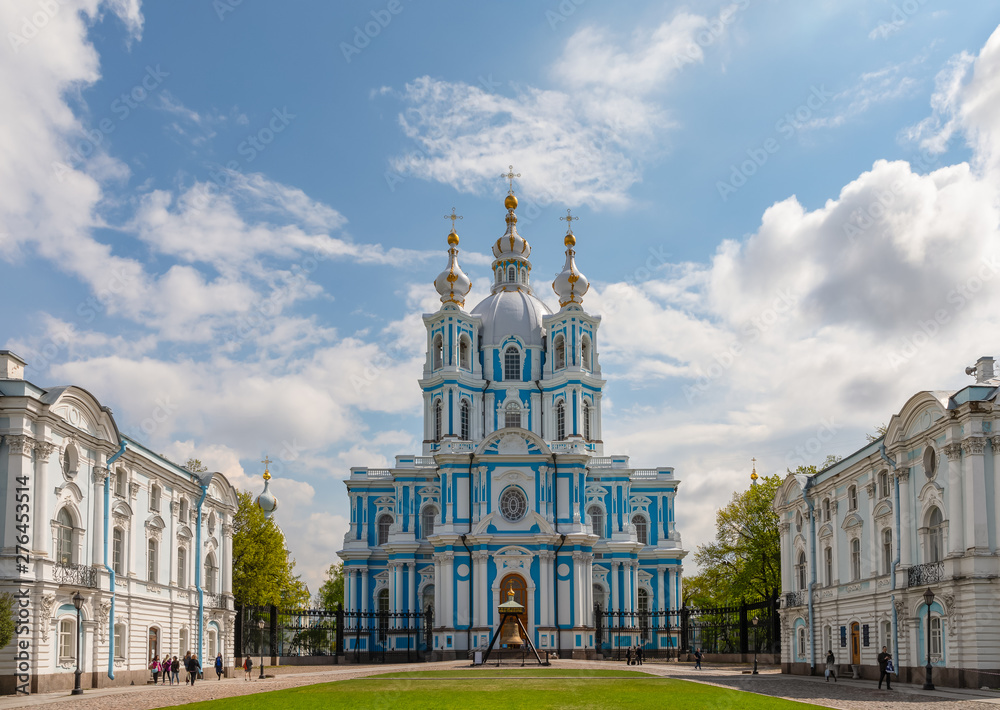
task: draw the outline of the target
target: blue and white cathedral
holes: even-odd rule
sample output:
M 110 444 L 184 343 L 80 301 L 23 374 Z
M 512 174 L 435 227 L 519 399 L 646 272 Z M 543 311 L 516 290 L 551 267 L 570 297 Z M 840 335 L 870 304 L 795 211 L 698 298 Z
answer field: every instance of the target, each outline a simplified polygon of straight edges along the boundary
M 599 317 L 587 313 L 581 304 L 590 284 L 575 264 L 575 235 L 567 230 L 565 265 L 552 284 L 560 308 L 554 313 L 532 290 L 529 242 L 517 232 L 516 198 L 512 191 L 506 196 L 506 232 L 492 245 L 494 282 L 489 296 L 469 311 L 464 304 L 472 283 L 458 263 L 458 235 L 453 227 L 448 237 L 450 263 L 434 282 L 442 304 L 438 312 L 422 316 L 427 332 L 427 355 L 420 384 L 424 405 L 423 455 L 398 455 L 392 469 L 353 468 L 346 483 L 351 505 L 351 527 L 344 540 L 345 607 L 352 611 L 394 613 L 433 610 L 433 656 L 448 659 L 487 646 L 499 621 L 497 607 L 512 589 L 525 610 L 522 620 L 536 648 L 569 657 L 592 657 L 595 653 L 595 607 L 630 613 L 680 608 L 682 542 L 675 526 L 675 498 L 679 481 L 670 467 L 634 469 L 626 456 L 606 456 L 602 439 L 602 380 L 599 359 Z

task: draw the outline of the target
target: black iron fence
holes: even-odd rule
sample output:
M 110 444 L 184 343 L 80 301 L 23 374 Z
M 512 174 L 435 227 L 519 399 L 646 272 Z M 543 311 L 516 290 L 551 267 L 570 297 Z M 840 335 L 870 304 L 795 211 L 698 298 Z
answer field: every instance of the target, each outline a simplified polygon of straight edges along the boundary
M 777 596 L 768 599 L 743 603 L 735 606 L 706 609 L 683 607 L 677 610 L 642 612 L 624 612 L 595 608 L 595 645 L 599 654 L 607 658 L 622 659 L 629 648 L 642 647 L 645 656 L 651 658 L 672 659 L 700 648 L 703 653 L 724 654 L 780 653 L 780 623 L 777 611 L 779 602 Z
M 239 621 L 237 628 L 236 647 L 243 655 L 273 657 L 331 656 L 334 664 L 342 658 L 356 663 L 385 663 L 423 661 L 428 659 L 432 646 L 433 613 L 429 608 L 427 612 L 401 613 L 348 611 L 341 609 L 281 609 L 273 607 L 243 607 L 238 609 Z

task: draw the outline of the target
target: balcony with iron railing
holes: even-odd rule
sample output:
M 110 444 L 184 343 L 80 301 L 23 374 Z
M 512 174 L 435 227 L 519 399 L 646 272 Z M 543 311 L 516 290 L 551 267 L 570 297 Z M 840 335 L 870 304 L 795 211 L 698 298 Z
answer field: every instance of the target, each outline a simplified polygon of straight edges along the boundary
M 64 562 L 55 564 L 53 571 L 53 579 L 57 584 L 93 588 L 98 586 L 97 574 L 99 570 L 91 566 Z
M 808 603 L 808 593 L 805 589 L 798 591 L 785 593 L 784 598 L 784 608 L 803 606 Z
M 215 594 L 205 593 L 204 598 L 204 605 L 206 608 L 217 609 L 229 609 L 229 596 L 224 594 Z
M 907 586 L 911 587 L 927 585 L 940 582 L 944 579 L 944 566 L 943 562 L 931 562 L 910 567 L 907 571 Z

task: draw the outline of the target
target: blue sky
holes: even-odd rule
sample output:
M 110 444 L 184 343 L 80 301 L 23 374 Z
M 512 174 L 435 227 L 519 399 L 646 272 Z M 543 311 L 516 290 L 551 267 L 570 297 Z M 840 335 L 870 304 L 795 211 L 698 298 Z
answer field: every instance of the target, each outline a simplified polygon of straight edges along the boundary
M 766 474 L 855 449 L 916 390 L 961 386 L 964 366 L 993 349 L 997 215 L 998 80 L 1000 8 L 982 2 L 787 2 L 597 3 L 264 3 L 16 0 L 0 11 L 6 37 L 0 74 L 0 275 L 9 305 L 0 317 L 0 343 L 24 356 L 38 385 L 80 383 L 113 408 L 122 427 L 178 461 L 195 454 L 245 487 L 259 488 L 260 458 L 276 458 L 278 513 L 306 579 L 315 590 L 347 527 L 342 480 L 351 465 L 385 465 L 395 454 L 419 451 L 420 313 L 437 308 L 431 281 L 446 263 L 444 214 L 457 207 L 463 266 L 474 280 L 470 306 L 487 291 L 489 245 L 503 230 L 501 172 L 514 163 L 523 232 L 533 245 L 533 279 L 543 298 L 562 261 L 560 215 L 573 208 L 580 266 L 594 283 L 585 307 L 603 315 L 606 447 L 644 466 L 673 465 L 684 482 L 678 523 L 691 550 L 712 536 L 714 510 L 746 482 L 751 455 Z M 141 429 L 158 401 L 171 405 L 167 422 Z

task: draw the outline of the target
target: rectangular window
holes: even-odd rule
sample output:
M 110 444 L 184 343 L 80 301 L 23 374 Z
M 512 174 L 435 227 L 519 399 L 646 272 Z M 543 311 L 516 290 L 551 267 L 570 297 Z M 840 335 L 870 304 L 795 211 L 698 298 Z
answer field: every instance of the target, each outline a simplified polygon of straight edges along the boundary
M 147 578 L 149 582 L 155 583 L 157 580 L 157 567 L 158 565 L 157 544 L 155 540 L 150 539 L 148 542 L 147 553 Z
M 825 568 L 827 585 L 833 585 L 833 562 L 832 547 L 826 547 L 824 551 Z
M 851 557 L 852 581 L 858 581 L 861 577 L 861 547 L 859 539 L 856 538 L 851 541 Z
M 889 482 L 890 480 L 888 472 L 884 471 L 879 474 L 879 480 L 880 498 L 888 498 L 890 494 L 890 487 Z
M 75 621 L 68 619 L 62 619 L 59 624 L 59 658 L 61 662 L 75 660 L 76 656 L 76 643 L 75 632 L 76 626 Z
M 114 488 L 114 492 L 115 496 L 125 498 L 126 482 L 126 473 L 120 469 L 115 473 Z
M 124 567 L 123 563 L 124 557 L 124 531 L 120 528 L 115 528 L 113 532 L 113 569 L 117 575 L 124 575 Z
M 850 486 L 848 489 L 848 504 L 849 510 L 853 511 L 857 509 L 858 502 L 857 497 L 857 490 L 856 486 Z
M 125 624 L 116 624 L 114 628 L 115 630 L 115 644 L 114 657 L 117 659 L 122 659 L 126 657 L 126 641 Z
M 153 485 L 150 490 L 150 509 L 153 511 L 160 511 L 160 490 L 159 486 Z
M 183 548 L 179 548 L 177 555 L 177 583 L 179 587 L 186 587 L 186 550 Z
M 892 560 L 892 533 L 890 528 L 883 531 L 883 574 L 890 574 L 892 571 L 893 558 Z
M 941 660 L 942 656 L 942 625 L 940 617 L 932 617 L 930 620 L 930 641 L 931 661 L 934 662 Z

